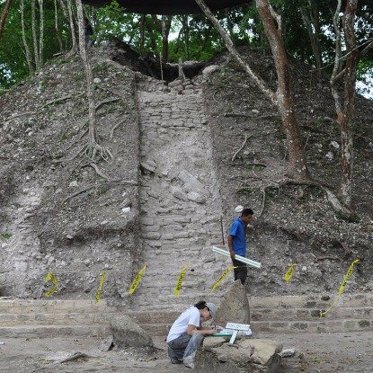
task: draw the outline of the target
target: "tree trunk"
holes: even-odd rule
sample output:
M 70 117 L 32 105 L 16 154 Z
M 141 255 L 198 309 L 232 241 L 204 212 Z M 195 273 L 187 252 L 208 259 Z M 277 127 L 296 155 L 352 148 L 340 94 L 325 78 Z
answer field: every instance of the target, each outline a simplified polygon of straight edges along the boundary
M 30 49 L 27 42 L 25 30 L 24 10 L 24 0 L 21 0 L 20 4 L 21 26 L 22 39 L 25 50 L 25 53 L 26 59 L 30 74 L 33 74 L 35 70 L 32 60 L 32 55 L 31 57 Z
M 212 13 L 208 7 L 205 4 L 203 0 L 195 0 L 202 10 L 206 16 L 213 24 L 217 30 L 220 34 L 226 47 L 236 61 L 251 78 L 262 92 L 271 100 L 273 104 L 277 105 L 275 93 L 271 91 L 263 80 L 255 74 L 247 63 L 245 63 L 237 51 L 232 41 L 227 33 L 224 29 L 220 24 L 218 20 Z
M 56 35 L 59 46 L 59 51 L 61 52 L 63 51 L 63 47 L 62 40 L 61 40 L 59 28 L 58 23 L 58 11 L 57 0 L 54 0 L 54 5 L 55 19 L 55 23 L 54 28 Z
M 72 51 L 74 52 L 78 50 L 77 45 L 76 35 L 75 30 L 75 26 L 73 13 L 71 1 L 69 0 L 67 1 L 68 7 L 67 5 L 69 18 L 70 29 L 72 41 Z
M 91 65 L 87 55 L 85 39 L 85 32 L 84 21 L 83 8 L 81 0 L 76 0 L 78 22 L 79 36 L 79 45 L 80 55 L 83 62 L 86 76 L 87 98 L 88 102 L 89 116 L 89 129 L 88 131 L 89 143 L 96 144 L 96 122 L 95 107 L 93 93 L 93 81 Z
M 87 95 L 89 116 L 88 137 L 88 142 L 85 148 L 85 155 L 91 160 L 96 167 L 95 162 L 102 159 L 107 161 L 108 159 L 113 157 L 110 151 L 100 145 L 97 140 L 96 127 L 96 111 L 94 99 L 94 91 L 93 78 L 91 66 L 87 53 L 86 47 L 85 28 L 84 15 L 83 11 L 82 0 L 76 0 L 77 13 L 79 36 L 79 43 L 80 55 L 83 62 L 86 78 Z
M 63 0 L 58 0 L 61 9 L 64 17 L 66 21 L 70 24 L 69 19 L 69 14 L 65 4 Z M 62 51 L 63 49 L 67 49 L 69 48 L 69 44 L 67 43 L 65 43 L 65 47 L 63 44 L 62 47 Z M 62 40 L 61 41 L 62 43 Z
M 350 123 L 354 113 L 354 101 L 356 86 L 356 71 L 360 53 L 357 47 L 354 26 L 357 7 L 357 0 L 347 0 L 344 14 L 343 25 L 343 32 L 346 45 L 346 64 L 342 71 L 340 62 L 341 56 L 341 40 L 342 34 L 339 24 L 341 4 L 341 0 L 339 0 L 334 17 L 334 26 L 336 34 L 336 51 L 334 67 L 331 79 L 331 87 L 335 103 L 337 122 L 339 124 L 341 133 L 341 167 L 342 175 L 340 189 L 342 201 L 347 207 L 351 207 L 352 198 L 353 164 L 353 137 L 350 126 Z M 343 101 L 340 96 L 337 85 L 340 76 L 344 76 Z
M 141 15 L 140 24 L 140 54 L 142 55 L 144 54 L 145 44 L 145 14 Z
M 36 30 L 36 22 L 35 5 L 35 1 L 37 0 L 31 0 L 31 7 L 32 21 L 31 25 L 32 31 L 33 44 L 34 54 L 34 61 L 36 70 L 40 70 L 40 65 L 39 52 L 37 35 Z
M 4 8 L 1 15 L 0 22 L 0 37 L 3 31 L 4 27 L 9 11 L 12 1 L 13 0 L 7 0 L 4 6 Z
M 319 28 L 318 13 L 317 4 L 309 1 L 309 8 L 301 7 L 300 10 L 303 22 L 307 30 L 311 44 L 311 46 L 313 53 L 318 80 L 322 79 L 321 78 L 321 69 L 322 65 L 320 44 L 319 35 Z
M 168 52 L 169 48 L 168 39 L 172 21 L 172 16 L 166 17 L 168 16 L 162 16 L 161 26 L 162 32 L 162 62 L 167 64 L 168 60 Z
M 182 18 L 182 22 L 184 33 L 184 37 L 185 55 L 185 60 L 189 60 L 190 58 L 190 48 L 189 44 L 190 33 L 189 26 L 188 15 L 183 15 Z
M 44 42 L 44 4 L 43 0 L 39 0 L 39 13 L 40 11 L 39 17 L 40 21 L 39 28 L 40 26 L 39 37 L 39 57 L 40 67 L 44 66 L 43 65 Z
M 290 68 L 281 32 L 281 21 L 278 15 L 275 15 L 273 10 L 270 5 L 268 0 L 256 0 L 257 8 L 264 27 L 265 33 L 269 42 L 276 68 L 278 82 L 278 86 L 276 94 L 277 102 L 282 121 L 286 135 L 289 153 L 289 175 L 296 180 L 305 180 L 309 179 L 309 175 L 305 158 L 302 139 L 300 129 L 295 114 L 295 108 L 293 100 L 293 94 L 290 82 Z M 277 18 L 278 28 L 277 28 L 273 17 Z
M 286 135 L 289 152 L 289 157 L 288 176 L 297 180 L 308 180 L 309 176 L 304 155 L 303 147 L 300 130 L 296 120 L 293 101 L 289 81 L 289 67 L 281 36 L 274 24 L 270 11 L 268 1 L 260 1 L 257 6 L 266 5 L 265 10 L 259 9 L 260 12 L 264 12 L 266 16 L 263 21 L 263 23 L 267 22 L 268 36 L 275 61 L 278 78 L 278 89 L 275 94 L 262 79 L 255 74 L 247 63 L 245 63 L 234 47 L 233 43 L 217 19 L 205 4 L 203 0 L 195 0 L 197 3 L 219 32 L 227 48 L 237 62 L 248 74 L 258 87 L 278 108 L 281 115 L 284 129 Z

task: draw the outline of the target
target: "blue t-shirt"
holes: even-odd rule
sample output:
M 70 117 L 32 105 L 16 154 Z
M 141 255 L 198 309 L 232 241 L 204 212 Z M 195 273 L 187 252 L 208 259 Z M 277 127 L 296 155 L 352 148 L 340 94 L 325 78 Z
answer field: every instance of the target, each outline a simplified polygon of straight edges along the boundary
M 232 238 L 233 244 L 233 250 L 235 254 L 245 257 L 246 255 L 246 235 L 245 231 L 246 227 L 245 223 L 240 219 L 242 218 L 236 218 L 233 222 L 230 229 L 229 234 Z

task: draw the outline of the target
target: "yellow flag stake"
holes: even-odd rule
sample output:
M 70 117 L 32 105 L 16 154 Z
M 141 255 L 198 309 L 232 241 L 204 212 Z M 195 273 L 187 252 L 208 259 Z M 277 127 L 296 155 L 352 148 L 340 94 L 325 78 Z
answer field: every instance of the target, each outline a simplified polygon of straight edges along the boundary
M 174 293 L 175 297 L 178 297 L 180 293 L 182 287 L 182 283 L 185 277 L 187 271 L 187 267 L 183 267 L 178 278 L 176 286 L 174 290 Z
M 225 270 L 222 274 L 213 285 L 211 289 L 212 292 L 216 290 L 220 285 L 221 283 L 224 279 L 235 267 L 232 265 L 225 269 Z
M 333 309 L 338 302 L 340 298 L 340 297 L 344 292 L 347 284 L 352 275 L 353 271 L 355 265 L 359 263 L 359 259 L 355 259 L 350 265 L 346 273 L 340 286 L 336 297 L 332 303 L 327 310 L 323 311 L 320 311 L 320 318 L 324 317 L 331 309 Z
M 291 281 L 296 268 L 297 264 L 291 264 L 291 265 L 288 269 L 286 273 L 284 275 L 284 279 L 286 283 L 289 283 Z
M 100 276 L 99 286 L 96 292 L 95 297 L 95 303 L 97 303 L 102 299 L 103 295 L 104 288 L 104 284 L 106 277 L 106 273 L 107 272 L 103 271 Z
M 134 279 L 129 289 L 129 294 L 133 295 L 136 291 L 146 270 L 147 265 L 144 265 L 144 266 L 138 273 Z
M 58 291 L 58 286 L 59 282 L 53 272 L 49 272 L 44 278 L 44 280 L 46 283 L 51 281 L 54 286 L 43 294 L 46 297 L 51 297 L 54 293 Z

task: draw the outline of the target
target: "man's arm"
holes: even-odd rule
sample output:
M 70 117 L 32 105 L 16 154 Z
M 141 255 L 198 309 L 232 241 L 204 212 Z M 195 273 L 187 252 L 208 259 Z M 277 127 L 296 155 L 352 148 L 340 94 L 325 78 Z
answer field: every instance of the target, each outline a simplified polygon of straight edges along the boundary
M 218 331 L 214 328 L 199 328 L 194 325 L 190 325 L 190 323 L 187 328 L 187 333 L 188 335 L 192 335 L 197 332 L 204 335 L 210 335 L 215 333 Z
M 230 235 L 228 235 L 227 239 L 229 252 L 232 259 L 235 259 L 235 254 L 233 248 L 233 237 Z

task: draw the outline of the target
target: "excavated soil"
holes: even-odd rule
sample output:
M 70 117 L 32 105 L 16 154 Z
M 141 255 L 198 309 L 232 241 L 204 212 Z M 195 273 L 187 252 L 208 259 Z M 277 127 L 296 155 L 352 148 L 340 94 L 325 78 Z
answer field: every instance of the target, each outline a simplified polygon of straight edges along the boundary
M 123 350 L 114 350 L 103 352 L 102 347 L 105 341 L 90 337 L 77 337 L 73 338 L 65 337 L 66 338 L 22 339 L 0 339 L 0 372 L 24 373 L 39 372 L 52 373 L 56 372 L 67 373 L 86 372 L 151 373 L 175 373 L 191 371 L 182 365 L 171 365 L 167 357 L 165 341 L 159 337 L 153 339 L 158 350 L 154 352 L 139 351 L 133 349 Z M 284 348 L 295 348 L 296 352 L 293 357 L 283 358 L 282 365 L 280 373 L 333 373 L 337 372 L 346 373 L 370 373 L 373 362 L 373 337 L 371 332 L 361 332 L 357 333 L 344 333 L 324 334 L 278 335 L 269 337 L 283 343 Z M 60 363 L 58 361 L 71 356 L 77 351 L 87 355 L 74 360 Z

